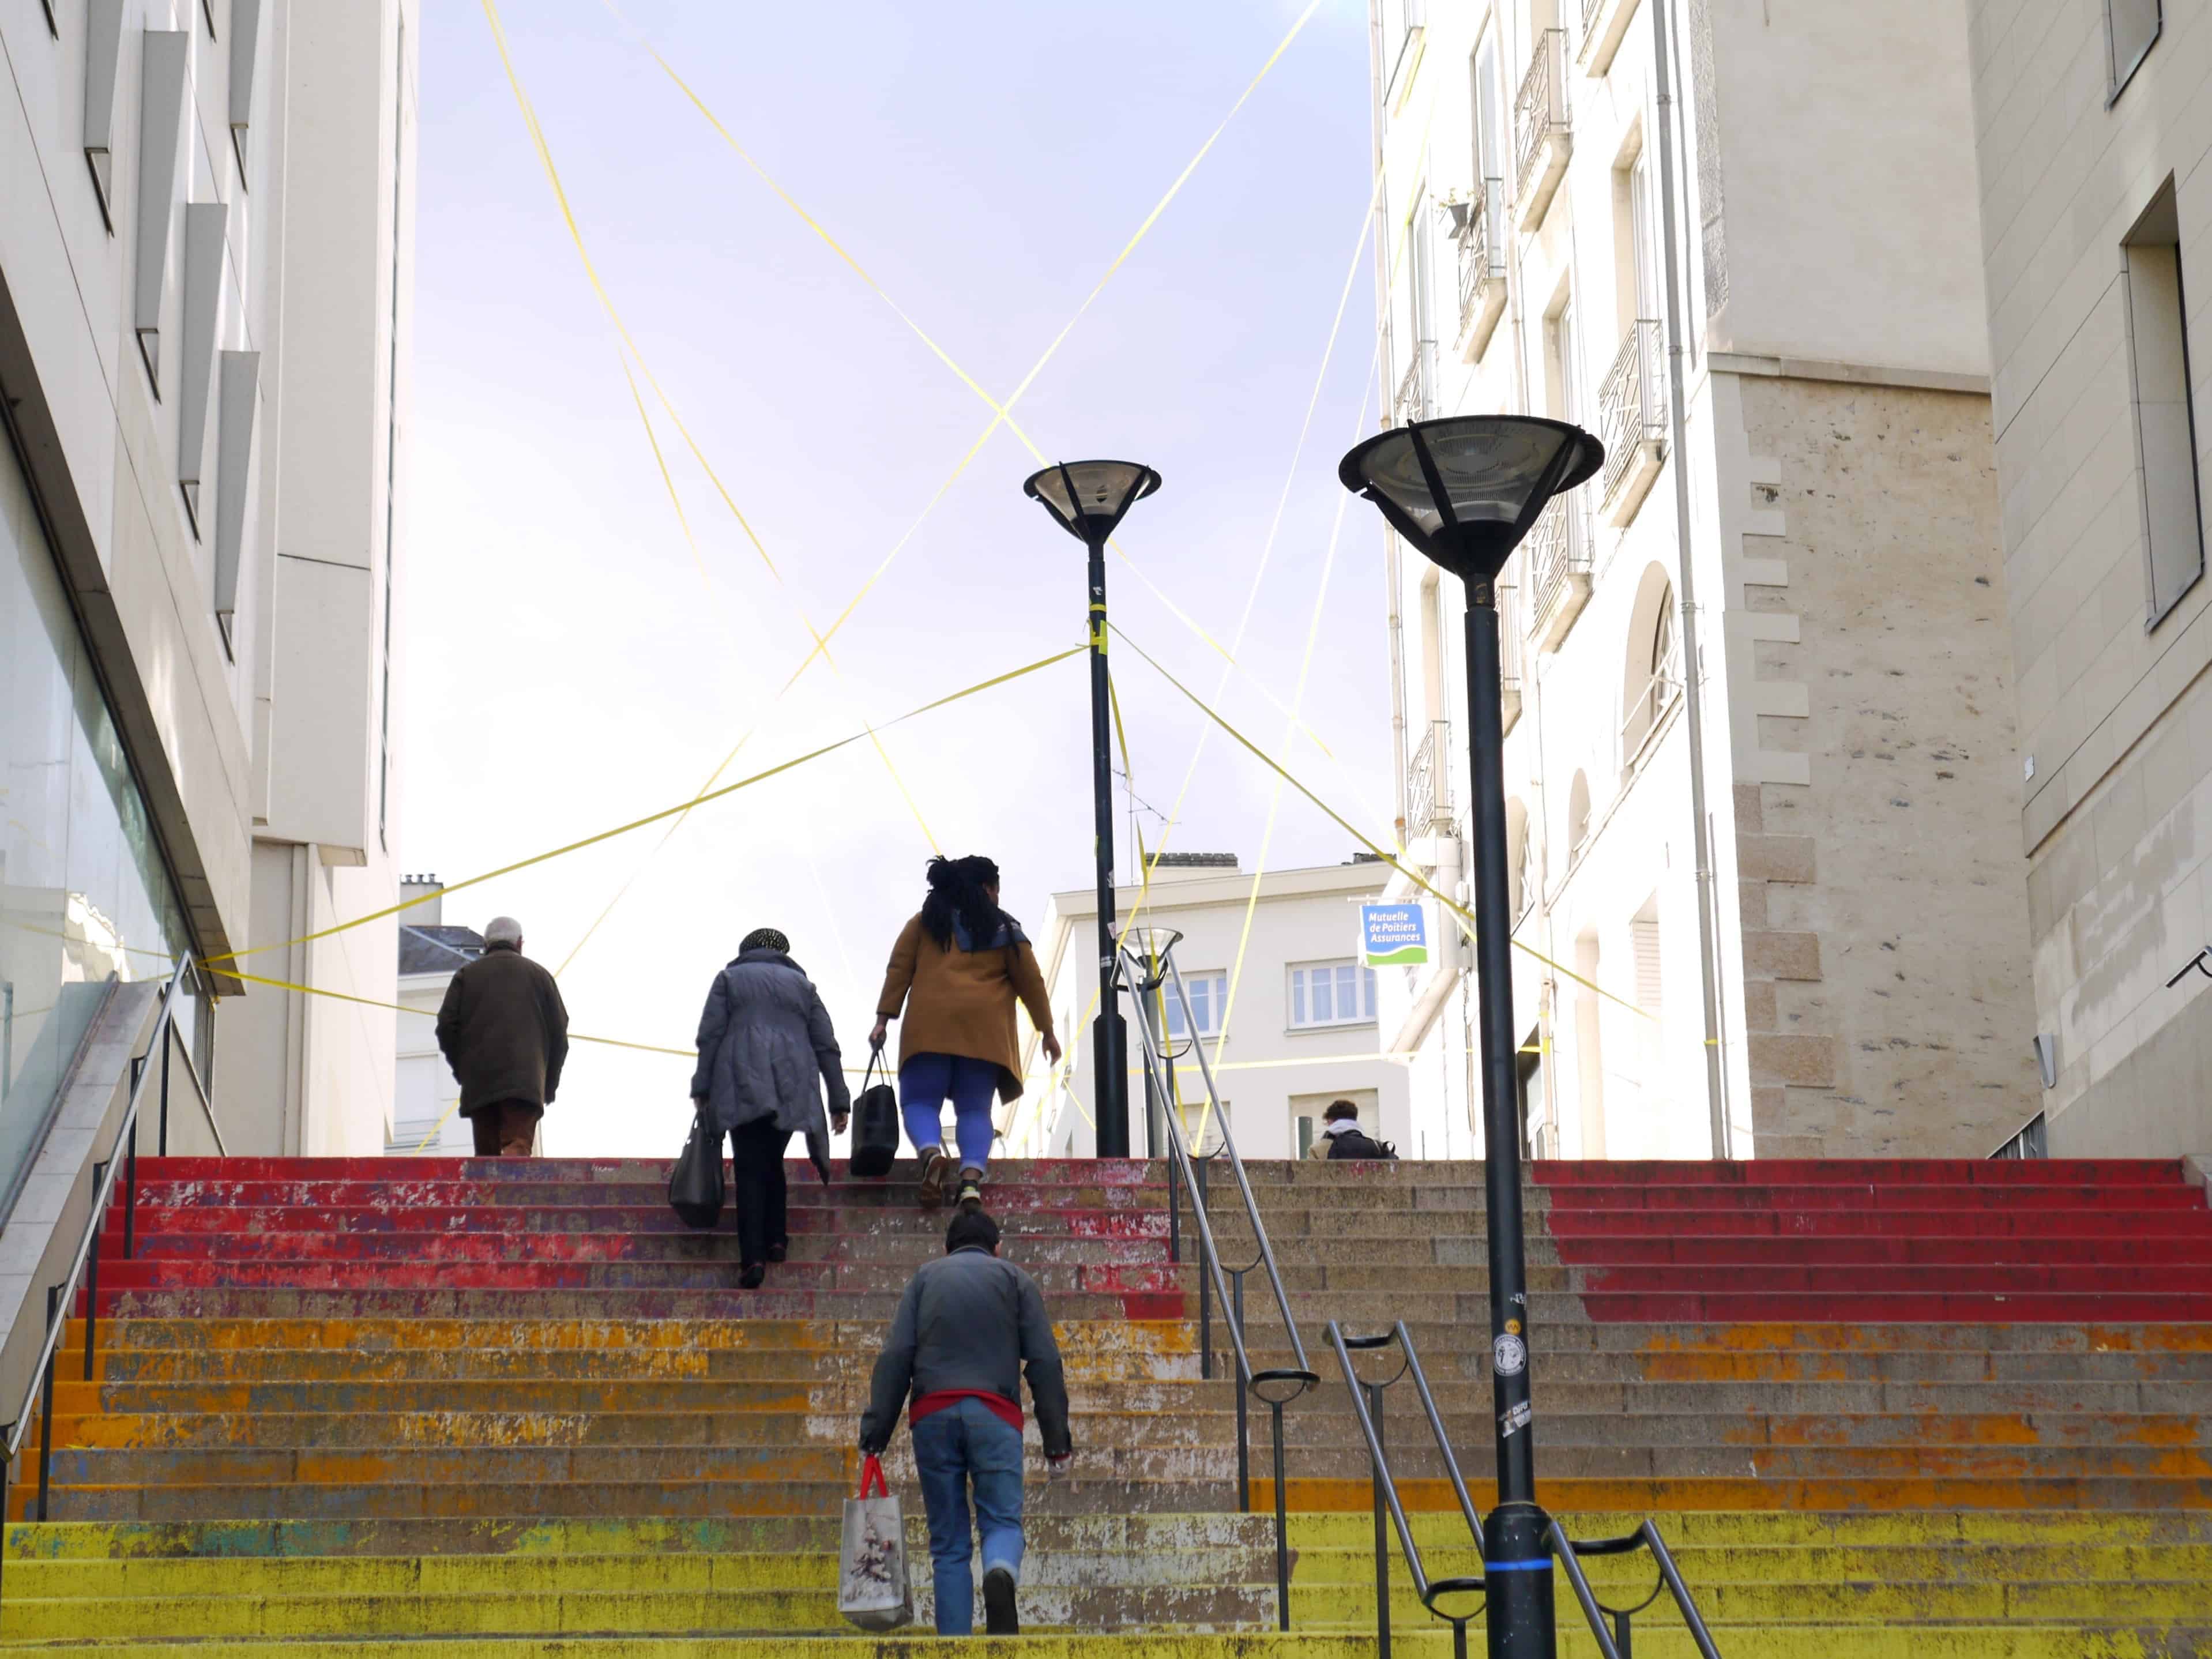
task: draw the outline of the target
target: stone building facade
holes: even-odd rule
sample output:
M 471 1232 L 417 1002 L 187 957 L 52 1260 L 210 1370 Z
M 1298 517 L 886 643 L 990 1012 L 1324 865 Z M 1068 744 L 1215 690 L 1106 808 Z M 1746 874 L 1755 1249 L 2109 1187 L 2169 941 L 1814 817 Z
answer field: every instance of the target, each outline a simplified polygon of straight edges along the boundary
M 2198 328 L 2212 283 L 2212 180 L 2204 86 L 2212 71 L 2212 21 L 2198 8 L 2157 0 L 2021 0 L 1972 9 L 1969 28 L 2000 496 L 2024 789 L 2018 842 L 2027 856 L 2037 1030 L 2048 1060 L 2045 1141 L 2052 1154 L 2170 1156 L 2212 1149 L 2212 1004 L 2198 1000 L 2212 981 L 2187 969 L 2212 936 L 2212 585 L 2203 582 L 2203 389 L 2212 361 Z
M 1575 420 L 1605 440 L 1607 470 L 1543 520 L 1506 570 L 1507 781 L 1525 1140 L 1539 1156 L 1984 1155 L 2008 1139 L 2036 1108 L 2022 862 L 2011 831 L 2017 775 L 1969 130 L 1964 0 L 1781 9 L 1744 0 L 1382 0 L 1374 8 L 1382 352 L 1395 419 L 1515 410 Z M 1468 874 L 1462 595 L 1408 548 L 1386 549 L 1404 838 L 1431 879 L 1449 891 Z M 1471 1050 L 1471 968 L 1464 955 L 1385 996 L 1385 1048 Z M 1413 1121 L 1475 1119 L 1473 1072 L 1416 1062 Z M 1656 26 L 1669 29 L 1678 332 L 1670 336 Z M 1672 423 L 1668 346 L 1682 341 L 1683 438 Z M 1703 768 L 1692 767 L 1690 700 L 1703 716 Z

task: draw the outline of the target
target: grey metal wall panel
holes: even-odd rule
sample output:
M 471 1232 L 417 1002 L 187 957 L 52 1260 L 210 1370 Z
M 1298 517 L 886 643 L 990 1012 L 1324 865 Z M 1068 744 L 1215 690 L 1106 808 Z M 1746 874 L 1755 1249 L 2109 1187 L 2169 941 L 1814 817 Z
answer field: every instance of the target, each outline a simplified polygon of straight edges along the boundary
M 143 359 L 158 398 L 161 386 L 160 326 L 167 281 L 171 214 L 176 199 L 191 38 L 185 31 L 145 31 L 143 36 L 142 103 L 133 322 Z
M 220 203 L 187 204 L 181 358 L 178 377 L 179 406 L 178 477 L 195 533 L 201 533 L 201 487 L 206 475 L 210 437 L 208 417 L 222 283 L 228 206 Z
M 218 416 L 214 609 L 228 647 L 236 653 L 233 635 L 243 552 L 248 542 L 252 505 L 258 489 L 254 441 L 259 398 L 258 351 L 221 352 Z
M 125 0 L 87 0 L 85 96 L 82 140 L 103 220 L 112 232 L 112 139 Z
M 259 40 L 262 0 L 232 0 L 229 43 L 228 118 L 242 181 L 247 175 L 246 155 Z

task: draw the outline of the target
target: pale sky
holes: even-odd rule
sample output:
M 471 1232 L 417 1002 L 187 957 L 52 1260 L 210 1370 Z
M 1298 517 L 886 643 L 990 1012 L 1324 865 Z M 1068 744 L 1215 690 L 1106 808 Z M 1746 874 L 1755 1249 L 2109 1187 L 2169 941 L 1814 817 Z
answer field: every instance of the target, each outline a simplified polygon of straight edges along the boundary
M 727 782 L 1081 641 L 1084 554 L 1019 489 L 1038 462 L 1002 427 L 941 498 L 819 661 L 778 702 L 776 690 L 837 614 L 928 505 L 992 413 L 731 149 L 601 0 L 507 0 L 507 38 L 598 269 L 652 371 L 781 575 L 773 576 L 658 405 L 654 425 L 698 548 L 694 562 L 630 396 L 617 335 L 592 294 L 519 114 L 480 5 L 424 8 L 410 529 L 397 629 L 402 669 L 401 863 L 454 881 L 686 799 L 756 722 Z M 1291 769 L 1372 835 L 1391 815 L 1380 520 L 1352 501 L 1324 592 L 1340 453 L 1373 421 L 1373 266 L 1363 249 L 1328 373 L 1319 374 L 1370 194 L 1366 6 L 1325 0 L 1012 412 L 1051 459 L 1112 455 L 1156 465 L 1165 486 L 1124 525 L 1122 547 L 1171 601 L 1228 646 L 1288 478 L 1291 495 L 1237 662 L 1287 705 L 1319 601 L 1320 632 L 1302 713 L 1334 757 L 1300 742 Z M 807 7 L 634 0 L 624 11 L 737 139 L 955 361 L 1003 403 L 1231 106 L 1304 9 L 1285 0 Z M 753 927 L 778 926 L 819 986 L 855 1066 L 890 942 L 918 902 L 930 843 L 1000 860 L 1007 907 L 1037 934 L 1049 893 L 1091 881 L 1087 684 L 1079 657 L 884 734 L 921 823 L 866 741 L 700 810 L 666 841 L 658 826 L 453 896 L 448 922 L 517 915 L 533 956 L 558 966 L 627 880 L 635 884 L 561 976 L 576 1032 L 685 1047 L 712 975 Z M 672 1156 L 688 1121 L 687 1060 L 579 1046 L 546 1128 L 556 1152 Z M 1257 860 L 1273 793 L 1270 774 L 1216 733 L 1168 844 Z M 1141 799 L 1170 812 L 1203 721 L 1131 652 L 1114 657 Z M 1109 560 L 1115 620 L 1209 699 L 1224 666 L 1122 562 Z M 1275 823 L 1269 867 L 1342 862 L 1356 843 L 1292 794 Z M 1222 712 L 1272 754 L 1286 721 L 1249 681 L 1232 677 Z M 1321 392 L 1301 465 L 1291 463 L 1316 385 Z

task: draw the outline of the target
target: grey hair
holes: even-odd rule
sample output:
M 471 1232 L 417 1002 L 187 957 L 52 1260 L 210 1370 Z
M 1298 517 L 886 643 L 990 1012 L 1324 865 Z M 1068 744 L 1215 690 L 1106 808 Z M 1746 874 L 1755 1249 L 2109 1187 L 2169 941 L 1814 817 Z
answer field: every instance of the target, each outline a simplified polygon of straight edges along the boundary
M 500 915 L 493 918 L 485 927 L 483 937 L 487 944 L 503 944 L 519 946 L 522 941 L 523 934 L 520 923 L 512 916 Z

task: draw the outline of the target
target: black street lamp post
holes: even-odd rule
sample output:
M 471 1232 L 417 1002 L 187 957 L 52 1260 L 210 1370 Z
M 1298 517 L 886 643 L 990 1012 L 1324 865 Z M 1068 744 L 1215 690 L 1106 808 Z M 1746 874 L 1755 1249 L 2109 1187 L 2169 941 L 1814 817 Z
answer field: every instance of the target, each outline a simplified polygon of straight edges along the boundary
M 1089 558 L 1088 637 L 1090 647 L 1095 850 L 1097 890 L 1100 1011 L 1093 1026 L 1097 1156 L 1125 1158 L 1130 1155 L 1126 1024 L 1119 1007 L 1110 760 L 1111 719 L 1108 678 L 1104 550 L 1108 539 L 1134 502 L 1158 490 L 1160 474 L 1138 463 L 1092 459 L 1045 467 L 1025 480 L 1024 493 L 1044 505 L 1058 524 L 1087 545 Z
M 1346 488 L 1374 502 L 1394 528 L 1437 565 L 1463 580 L 1474 813 L 1475 948 L 1480 999 L 1498 1504 L 1484 1528 L 1488 1642 L 1491 1659 L 1551 1659 L 1556 1654 L 1549 1518 L 1535 1503 L 1514 1015 L 1512 1007 L 1497 574 L 1553 496 L 1589 479 L 1603 462 L 1601 442 L 1573 425 L 1528 416 L 1469 416 L 1419 422 L 1370 438 L 1343 457 L 1339 477 Z

